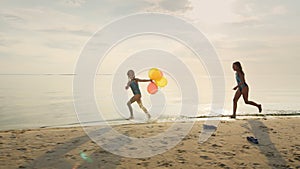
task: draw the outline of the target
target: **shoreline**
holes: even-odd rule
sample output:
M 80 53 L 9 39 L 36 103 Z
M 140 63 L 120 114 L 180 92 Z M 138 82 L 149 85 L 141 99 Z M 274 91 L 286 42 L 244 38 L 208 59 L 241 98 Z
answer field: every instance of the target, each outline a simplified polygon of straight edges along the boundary
M 300 113 L 295 114 L 289 113 L 291 114 L 242 114 L 235 116 L 238 118 L 234 119 L 232 119 L 228 118 L 232 115 L 209 116 L 202 116 L 192 117 L 182 116 L 183 119 L 177 118 L 179 119 L 168 120 L 167 118 L 164 122 L 164 119 L 155 120 L 156 123 L 171 123 L 189 121 L 196 121 L 194 122 L 201 121 L 205 121 L 209 119 L 213 120 L 216 119 L 222 121 L 242 120 L 259 118 L 257 119 L 266 118 L 300 118 Z M 21 130 L 28 130 L 43 129 L 47 129 L 58 128 L 56 129 L 65 128 L 72 128 L 83 127 L 100 126 L 105 124 L 102 124 L 108 122 L 106 121 L 99 122 L 95 121 L 92 121 L 94 122 L 85 123 L 86 125 L 79 123 L 75 123 L 59 125 L 48 126 L 34 127 L 23 128 L 7 129 L 0 129 L 0 132 L 10 131 Z M 120 123 L 122 124 L 114 123 L 116 124 L 110 123 L 111 126 L 127 125 L 138 124 L 147 124 L 150 122 L 144 121 L 138 121 L 134 122 L 124 119 L 124 121 L 128 121 L 128 123 Z M 120 121 L 122 120 L 118 119 L 115 121 Z M 92 124 L 98 124 L 96 125 L 90 125 Z M 114 121 L 114 120 L 110 120 L 110 121 Z
M 161 154 L 146 158 L 128 158 L 113 154 L 103 149 L 90 139 L 86 134 L 81 127 L 59 128 L 51 128 L 19 130 L 0 131 L 1 140 L 0 165 L 6 168 L 103 168 L 300 168 L 300 144 L 298 138 L 300 134 L 300 126 L 298 118 L 288 117 L 277 118 L 262 118 L 233 120 L 220 122 L 217 129 L 214 133 L 206 142 L 199 144 L 198 142 L 204 121 L 196 121 L 191 130 L 176 146 Z M 148 137 L 164 132 L 172 123 L 145 123 L 143 124 L 132 124 L 113 126 L 114 129 L 120 133 L 133 137 Z M 247 135 L 256 137 L 259 141 L 258 145 L 252 144 L 246 140 Z M 88 162 L 81 157 L 80 152 L 84 152 L 93 162 Z

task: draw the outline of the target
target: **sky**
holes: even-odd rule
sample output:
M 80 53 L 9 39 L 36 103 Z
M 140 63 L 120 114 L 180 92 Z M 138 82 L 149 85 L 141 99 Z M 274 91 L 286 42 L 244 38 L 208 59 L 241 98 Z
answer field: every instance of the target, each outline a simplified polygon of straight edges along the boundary
M 280 79 L 279 85 L 289 85 L 296 88 L 299 84 L 298 76 L 300 72 L 299 66 L 300 24 L 299 20 L 300 12 L 300 0 L 294 0 L 57 0 L 53 1 L 45 0 L 0 0 L 0 74 L 16 74 L 73 73 L 77 59 L 83 47 L 95 32 L 112 21 L 125 16 L 143 12 L 159 12 L 182 18 L 191 23 L 204 33 L 215 48 L 220 59 L 226 76 L 232 76 L 231 63 L 237 60 L 241 61 L 248 76 L 272 76 L 274 84 Z

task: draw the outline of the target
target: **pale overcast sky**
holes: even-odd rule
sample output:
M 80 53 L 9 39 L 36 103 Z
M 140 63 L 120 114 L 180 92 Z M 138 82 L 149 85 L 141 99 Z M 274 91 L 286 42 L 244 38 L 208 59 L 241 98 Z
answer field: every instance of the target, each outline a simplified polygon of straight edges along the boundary
M 118 18 L 140 12 L 157 12 L 169 14 L 183 18 L 192 23 L 203 32 L 215 47 L 222 63 L 226 75 L 232 76 L 231 63 L 236 60 L 240 60 L 251 75 L 277 75 L 281 77 L 299 75 L 300 71 L 298 67 L 300 48 L 300 0 L 294 0 L 52 0 L 0 0 L 0 73 L 34 73 L 38 74 L 47 73 L 73 73 L 77 58 L 86 41 L 101 27 Z M 299 81 L 289 80 L 294 83 Z

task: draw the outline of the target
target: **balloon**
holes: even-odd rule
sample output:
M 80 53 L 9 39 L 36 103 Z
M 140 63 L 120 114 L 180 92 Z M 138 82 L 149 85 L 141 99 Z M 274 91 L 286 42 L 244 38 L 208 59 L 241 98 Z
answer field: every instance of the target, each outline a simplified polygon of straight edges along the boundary
M 155 80 L 160 80 L 162 78 L 163 74 L 160 70 L 156 68 L 153 68 L 149 70 L 148 75 L 150 79 Z
M 164 77 L 163 76 L 160 80 L 156 81 L 155 82 L 157 86 L 161 87 L 165 87 L 168 83 L 167 79 Z
M 151 94 L 155 94 L 158 90 L 158 88 L 156 84 L 152 82 L 150 82 L 147 88 L 148 93 Z

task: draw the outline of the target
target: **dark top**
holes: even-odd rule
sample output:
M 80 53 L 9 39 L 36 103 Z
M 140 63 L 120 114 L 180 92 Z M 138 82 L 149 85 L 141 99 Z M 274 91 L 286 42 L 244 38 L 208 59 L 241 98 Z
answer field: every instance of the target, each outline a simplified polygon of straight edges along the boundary
M 141 94 L 138 83 L 137 82 L 134 78 L 132 81 L 131 79 L 130 86 L 130 87 L 134 95 L 139 94 Z

